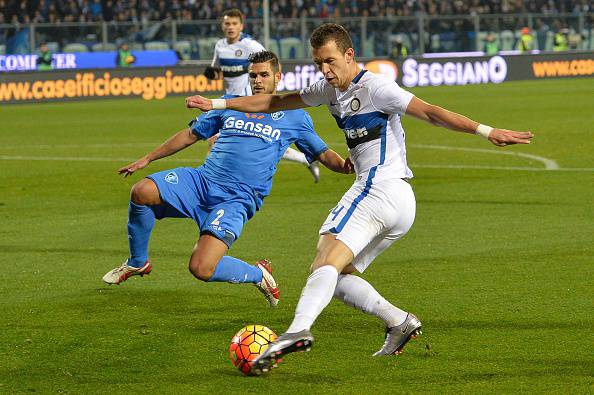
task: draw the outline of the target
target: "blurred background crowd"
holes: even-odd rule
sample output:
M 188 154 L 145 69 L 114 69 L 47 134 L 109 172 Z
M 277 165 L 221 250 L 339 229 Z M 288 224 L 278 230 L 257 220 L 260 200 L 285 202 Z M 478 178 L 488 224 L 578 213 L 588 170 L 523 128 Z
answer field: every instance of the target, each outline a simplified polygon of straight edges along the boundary
M 592 0 L 323 0 L 270 0 L 270 15 L 269 48 L 280 54 L 282 58 L 306 58 L 309 50 L 307 38 L 312 30 L 324 21 L 335 21 L 344 25 L 351 34 L 357 52 L 365 57 L 384 56 L 398 57 L 429 52 L 484 51 L 490 54 L 512 50 L 529 51 L 534 50 L 557 51 L 594 49 L 594 12 Z M 44 41 L 52 52 L 112 51 L 126 42 L 132 50 L 154 50 L 175 49 L 183 59 L 207 60 L 211 58 L 214 44 L 221 36 L 220 20 L 223 12 L 231 8 L 239 8 L 246 17 L 244 31 L 263 43 L 262 0 L 0 0 L 0 54 L 34 53 Z
M 148 21 L 161 21 L 169 19 L 184 20 L 206 20 L 220 18 L 224 10 L 230 8 L 238 8 L 249 18 L 262 18 L 262 5 L 260 0 L 182 0 L 28 0 L 24 1 L 10 0 L 0 0 L 0 23 L 41 23 L 107 21 L 135 22 Z M 427 15 L 455 15 L 531 13 L 546 14 L 591 12 L 593 5 L 592 0 L 387 0 L 270 0 L 271 15 L 281 18 L 297 18 L 301 17 L 316 18 L 368 16 L 373 17 Z

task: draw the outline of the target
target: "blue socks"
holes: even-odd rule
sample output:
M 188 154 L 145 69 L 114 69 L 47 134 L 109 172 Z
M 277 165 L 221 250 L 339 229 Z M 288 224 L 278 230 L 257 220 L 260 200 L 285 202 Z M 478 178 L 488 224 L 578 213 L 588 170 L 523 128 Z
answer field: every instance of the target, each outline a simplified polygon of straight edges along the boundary
M 129 209 L 128 232 L 130 255 L 128 265 L 134 267 L 142 267 L 148 259 L 148 246 L 151 233 L 155 223 L 155 215 L 151 208 L 145 205 L 139 205 L 130 201 Z M 229 256 L 223 256 L 218 263 L 212 276 L 208 281 L 213 282 L 248 283 L 259 283 L 262 279 L 263 275 L 261 269 L 256 266 L 251 265 L 239 259 Z
M 256 266 L 251 265 L 239 259 L 229 256 L 223 256 L 218 263 L 212 276 L 207 282 L 219 282 L 242 283 L 259 283 L 262 279 L 263 275 L 261 269 Z
M 131 201 L 130 202 L 129 208 L 128 233 L 130 257 L 127 265 L 134 267 L 142 267 L 148 259 L 148 245 L 151 232 L 155 224 L 155 216 L 152 210 L 147 205 L 139 205 Z

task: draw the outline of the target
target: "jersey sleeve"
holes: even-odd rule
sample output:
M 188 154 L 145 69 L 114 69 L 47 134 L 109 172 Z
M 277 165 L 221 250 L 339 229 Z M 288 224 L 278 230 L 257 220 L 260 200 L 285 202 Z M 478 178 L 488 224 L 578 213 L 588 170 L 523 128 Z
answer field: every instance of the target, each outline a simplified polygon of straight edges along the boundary
M 215 45 L 213 58 L 211 63 L 211 67 L 219 67 L 219 61 L 218 48 L 219 46 L 218 41 L 216 45 Z
M 329 104 L 331 100 L 326 89 L 327 83 L 325 80 L 320 80 L 313 84 L 300 90 L 300 94 L 301 98 L 306 105 L 313 107 L 318 106 L 324 104 Z
M 251 43 L 251 53 L 254 53 L 266 50 L 264 46 L 257 41 L 256 40 L 252 40 Z
M 313 127 L 313 122 L 309 114 L 304 111 L 304 120 L 300 132 L 299 137 L 295 142 L 295 144 L 299 150 L 305 154 L 306 158 L 309 163 L 315 161 L 317 157 L 328 149 L 328 147 L 324 141 L 318 136 Z
M 222 118 L 223 111 L 219 110 L 212 110 L 202 114 L 198 117 L 190 122 L 189 125 L 191 132 L 195 135 L 200 139 L 205 140 L 211 137 L 219 132 L 223 125 L 223 116 Z
M 372 103 L 374 107 L 382 113 L 391 114 L 404 114 L 410 102 L 414 96 L 413 94 L 403 89 L 394 81 L 387 79 L 382 79 L 379 83 L 375 84 L 375 88 L 370 93 Z

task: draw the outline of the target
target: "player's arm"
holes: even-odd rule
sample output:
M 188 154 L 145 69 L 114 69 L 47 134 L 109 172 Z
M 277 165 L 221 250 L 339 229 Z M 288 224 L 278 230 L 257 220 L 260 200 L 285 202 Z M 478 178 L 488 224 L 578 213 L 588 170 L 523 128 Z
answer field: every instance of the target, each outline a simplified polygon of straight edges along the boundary
M 511 130 L 495 128 L 480 124 L 462 115 L 428 103 L 414 96 L 406 109 L 406 114 L 438 126 L 444 127 L 452 130 L 474 134 L 478 134 L 486 138 L 492 143 L 498 146 L 504 146 L 514 144 L 529 144 L 533 135 L 531 132 L 520 132 Z
M 192 132 L 190 128 L 183 129 L 175 134 L 157 148 L 138 160 L 123 167 L 118 170 L 118 174 L 122 174 L 126 177 L 147 166 L 153 161 L 169 156 L 195 143 L 199 138 Z
M 350 174 L 354 172 L 354 168 L 352 163 L 349 159 L 345 160 L 337 153 L 331 149 L 327 149 L 317 157 L 317 160 L 329 169 L 335 172 L 347 174 Z
M 229 109 L 244 112 L 254 113 L 258 112 L 265 113 L 270 113 L 282 110 L 289 110 L 309 107 L 302 99 L 299 92 L 280 95 L 270 95 L 264 94 L 226 99 L 209 99 L 199 95 L 191 96 L 186 98 L 186 106 L 189 108 L 196 108 L 206 112 L 214 109 Z

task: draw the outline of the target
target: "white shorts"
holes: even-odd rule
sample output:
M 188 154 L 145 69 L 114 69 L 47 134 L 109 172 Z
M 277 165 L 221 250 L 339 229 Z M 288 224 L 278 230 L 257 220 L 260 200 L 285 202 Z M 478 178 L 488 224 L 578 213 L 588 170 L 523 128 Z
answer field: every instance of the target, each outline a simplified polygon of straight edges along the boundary
M 356 181 L 352 186 L 343 196 L 337 206 L 333 208 L 319 231 L 320 234 L 335 234 L 337 239 L 343 242 L 352 252 L 354 256 L 353 264 L 358 271 L 362 273 L 380 253 L 406 234 L 414 222 L 416 207 L 415 197 L 412 188 L 409 183 L 401 179 L 386 179 L 376 182 Z

